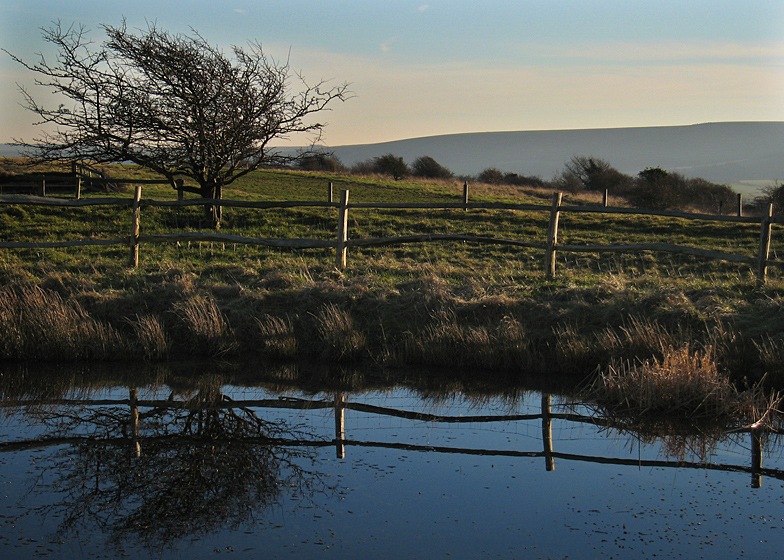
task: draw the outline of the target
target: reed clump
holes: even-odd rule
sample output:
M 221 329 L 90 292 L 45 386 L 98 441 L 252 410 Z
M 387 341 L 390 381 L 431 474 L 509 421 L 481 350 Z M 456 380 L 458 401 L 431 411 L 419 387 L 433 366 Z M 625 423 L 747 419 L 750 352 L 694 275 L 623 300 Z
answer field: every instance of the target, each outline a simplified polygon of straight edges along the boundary
M 291 317 L 288 314 L 284 316 L 266 315 L 262 318 L 255 318 L 261 347 L 260 351 L 265 357 L 278 360 L 292 360 L 296 359 L 298 350 L 298 341 Z
M 118 356 L 127 356 L 121 336 L 113 326 L 105 322 L 95 320 L 88 315 L 77 301 L 64 301 L 58 293 L 35 286 L 25 285 L 12 285 L 0 288 L 0 350 L 3 358 L 13 360 L 42 360 L 51 361 L 102 360 Z
M 230 353 L 235 346 L 233 334 L 222 312 L 213 298 L 202 295 L 195 295 L 174 304 L 173 312 L 180 321 L 184 330 L 181 334 L 181 341 L 188 351 L 197 355 L 212 357 L 218 357 Z
M 366 349 L 367 340 L 365 334 L 356 328 L 353 318 L 349 312 L 335 304 L 330 303 L 322 306 L 316 316 L 317 331 L 321 342 L 321 359 L 337 362 L 355 361 L 361 358 Z
M 606 410 L 618 413 L 630 413 L 638 417 L 675 415 L 681 417 L 693 418 L 737 415 L 742 407 L 747 407 L 749 394 L 742 394 L 731 382 L 729 378 L 718 370 L 711 346 L 700 350 L 692 348 L 689 343 L 677 348 L 670 347 L 661 359 L 656 358 L 635 364 L 625 361 L 612 363 L 599 374 L 586 393 L 588 399 L 597 403 Z
M 171 346 L 171 342 L 163 324 L 161 320 L 157 315 L 147 314 L 138 316 L 128 321 L 134 334 L 135 344 L 135 348 L 144 360 L 150 362 L 162 360 L 168 357 Z

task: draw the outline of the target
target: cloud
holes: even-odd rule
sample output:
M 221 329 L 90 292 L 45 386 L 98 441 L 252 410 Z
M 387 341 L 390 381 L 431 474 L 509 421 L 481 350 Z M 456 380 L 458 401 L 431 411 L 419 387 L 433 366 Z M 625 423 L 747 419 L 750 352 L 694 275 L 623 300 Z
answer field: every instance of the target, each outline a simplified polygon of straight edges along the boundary
M 427 11 L 430 7 L 430 5 L 426 4 L 422 4 L 424 5 L 420 5 L 417 9 L 417 11 L 421 13 Z
M 379 45 L 380 46 L 380 50 L 385 53 L 389 52 L 391 49 L 392 44 L 398 39 L 398 36 L 394 36 Z

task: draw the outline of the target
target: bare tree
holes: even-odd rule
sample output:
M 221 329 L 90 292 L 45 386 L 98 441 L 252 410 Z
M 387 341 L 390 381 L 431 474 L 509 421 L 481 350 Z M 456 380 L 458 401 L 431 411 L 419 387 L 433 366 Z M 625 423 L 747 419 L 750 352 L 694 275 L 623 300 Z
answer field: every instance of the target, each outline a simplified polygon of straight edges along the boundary
M 206 198 L 221 199 L 223 187 L 259 167 L 289 163 L 297 156 L 286 156 L 270 148 L 270 141 L 296 133 L 314 133 L 314 143 L 324 125 L 306 118 L 325 109 L 333 101 L 346 99 L 349 94 L 345 83 L 333 87 L 323 80 L 311 86 L 297 73 L 298 88 L 292 92 L 290 64 L 277 62 L 265 56 L 259 43 L 253 42 L 246 48 L 232 46 L 230 57 L 195 32 L 190 35 L 173 34 L 157 29 L 153 23 L 136 34 L 129 32 L 124 21 L 119 27 L 103 26 L 107 38 L 99 47 L 89 40 L 84 26 L 64 28 L 59 22 L 42 32 L 45 41 L 55 46 L 58 55 L 51 62 L 42 55 L 37 63 L 29 63 L 10 53 L 16 61 L 37 74 L 36 84 L 48 88 L 68 102 L 52 108 L 39 104 L 28 90 L 20 86 L 26 107 L 41 117 L 38 124 L 53 125 L 54 130 L 29 143 L 17 141 L 31 157 L 52 161 L 86 159 L 96 162 L 133 162 L 165 176 L 173 185 L 176 177 L 192 178 L 199 186 L 188 189 Z M 219 206 L 206 206 L 214 228 L 219 227 L 221 214 Z
M 576 182 L 585 189 L 599 191 L 606 189 L 614 193 L 630 182 L 630 178 L 612 167 L 607 161 L 591 157 L 575 156 L 565 165 L 565 171 L 562 177 L 562 181 L 567 184 Z

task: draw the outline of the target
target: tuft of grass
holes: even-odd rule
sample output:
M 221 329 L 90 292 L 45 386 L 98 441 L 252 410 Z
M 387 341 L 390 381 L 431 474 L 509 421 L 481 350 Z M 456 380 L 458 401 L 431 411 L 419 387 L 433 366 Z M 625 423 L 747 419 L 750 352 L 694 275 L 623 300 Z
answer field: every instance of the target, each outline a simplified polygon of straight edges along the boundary
M 784 384 L 784 335 L 780 334 L 775 336 L 766 335 L 762 340 L 754 342 L 760 361 L 769 380 L 774 386 L 780 386 Z
M 322 343 L 322 359 L 339 362 L 356 361 L 365 355 L 367 341 L 365 335 L 355 328 L 354 322 L 349 312 L 331 303 L 322 306 L 316 317 L 318 335 Z
M 291 317 L 288 314 L 283 317 L 271 315 L 267 315 L 262 318 L 256 318 L 257 324 L 262 346 L 261 350 L 261 354 L 269 358 L 276 359 L 294 360 L 297 356 L 298 348 L 298 342 Z
M 601 372 L 588 391 L 590 399 L 600 403 L 604 408 L 623 413 L 628 412 L 640 416 L 663 415 L 675 415 L 692 418 L 696 417 L 727 416 L 737 413 L 740 400 L 739 393 L 727 377 L 718 371 L 713 355 L 713 349 L 709 347 L 702 351 L 693 349 L 687 344 L 679 348 L 669 348 L 662 360 L 654 359 L 633 365 L 627 361 L 613 363 Z
M 12 285 L 0 288 L 0 350 L 6 359 L 19 360 L 48 360 L 52 361 L 101 360 L 125 354 L 122 340 L 116 329 L 107 323 L 93 320 L 76 301 L 65 302 L 58 293 L 30 285 Z
M 140 316 L 138 315 L 133 319 L 129 321 L 136 341 L 136 350 L 145 361 L 158 361 L 164 359 L 168 356 L 171 344 L 159 317 L 155 315 L 147 314 Z
M 197 355 L 212 357 L 218 357 L 230 352 L 234 346 L 233 333 L 214 299 L 208 296 L 196 295 L 175 303 L 173 311 L 181 321 L 185 329 L 184 341 L 190 351 Z

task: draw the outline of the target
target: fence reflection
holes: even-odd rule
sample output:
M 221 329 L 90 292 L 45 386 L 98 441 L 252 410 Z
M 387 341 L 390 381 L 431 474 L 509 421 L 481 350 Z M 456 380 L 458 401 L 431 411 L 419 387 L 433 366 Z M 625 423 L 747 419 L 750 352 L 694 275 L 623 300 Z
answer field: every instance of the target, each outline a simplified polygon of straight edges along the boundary
M 639 467 L 700 469 L 748 473 L 751 477 L 751 487 L 760 488 L 764 476 L 784 481 L 784 470 L 763 468 L 762 459 L 765 435 L 779 432 L 758 426 L 738 427 L 720 435 L 747 433 L 750 441 L 750 460 L 748 464 L 718 464 L 703 460 L 696 461 L 613 457 L 567 453 L 556 450 L 553 435 L 553 422 L 588 424 L 601 429 L 612 428 L 620 429 L 611 421 L 598 416 L 553 412 L 552 396 L 546 393 L 541 395 L 541 412 L 536 414 L 478 415 L 449 416 L 385 407 L 347 400 L 343 392 L 335 393 L 332 399 L 313 400 L 287 397 L 272 399 L 256 399 L 234 400 L 223 397 L 200 403 L 174 400 L 142 400 L 138 398 L 138 390 L 131 388 L 128 399 L 91 400 L 87 399 L 63 399 L 40 401 L 7 401 L 2 403 L 3 408 L 45 406 L 82 408 L 86 407 L 129 406 L 127 435 L 131 456 L 138 458 L 144 453 L 145 436 L 140 435 L 140 419 L 145 415 L 139 410 L 186 410 L 192 413 L 197 411 L 271 409 L 309 410 L 330 409 L 334 411 L 334 439 L 275 436 L 264 439 L 277 446 L 316 447 L 334 446 L 337 459 L 347 458 L 347 447 L 383 448 L 449 454 L 543 458 L 546 471 L 554 471 L 557 461 L 609 464 Z M 347 435 L 346 410 L 372 415 L 439 424 L 509 423 L 541 421 L 541 450 L 519 450 L 457 447 L 353 439 Z M 9 442 L 0 442 L 0 451 L 27 449 L 77 442 L 83 439 L 77 436 L 44 437 L 33 440 Z M 247 439 L 240 435 L 236 441 Z

